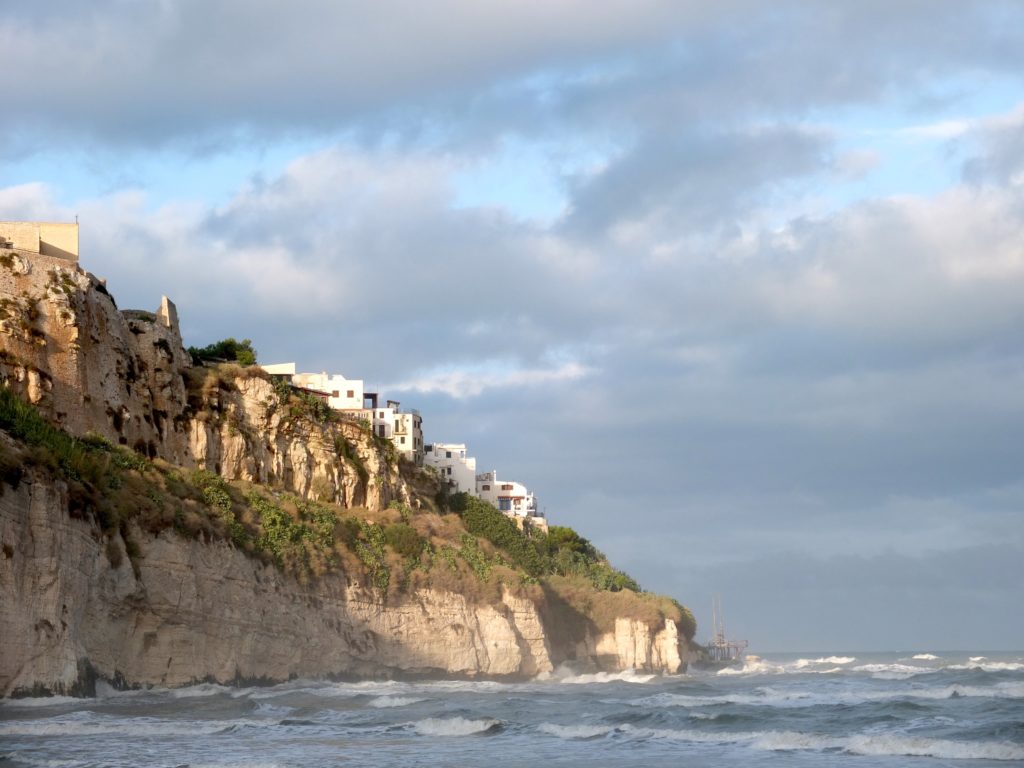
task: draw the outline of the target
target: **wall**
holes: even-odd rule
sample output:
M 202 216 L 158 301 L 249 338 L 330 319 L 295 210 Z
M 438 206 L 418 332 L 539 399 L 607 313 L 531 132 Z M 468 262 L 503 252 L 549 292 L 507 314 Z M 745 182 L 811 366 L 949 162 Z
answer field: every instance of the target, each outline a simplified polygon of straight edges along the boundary
M 70 260 L 77 262 L 79 257 L 79 227 L 77 223 L 40 223 L 40 248 L 39 252 L 43 255 Z
M 35 222 L 0 222 L 0 237 L 12 242 L 14 248 L 28 251 L 46 256 L 77 262 L 79 255 L 79 225 L 75 223 Z

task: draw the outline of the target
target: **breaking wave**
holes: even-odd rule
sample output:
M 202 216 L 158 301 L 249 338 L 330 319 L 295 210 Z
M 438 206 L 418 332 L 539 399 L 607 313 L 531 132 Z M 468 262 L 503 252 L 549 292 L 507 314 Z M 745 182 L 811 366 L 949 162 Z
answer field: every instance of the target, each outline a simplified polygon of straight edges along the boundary
M 378 698 L 374 699 L 369 702 L 369 706 L 376 708 L 390 708 L 407 706 L 425 701 L 426 699 L 421 698 L 394 696 L 383 696 Z
M 830 656 L 814 659 L 806 659 L 802 658 L 793 663 L 794 669 L 804 669 L 818 665 L 845 665 L 856 661 L 856 657 L 836 656 Z
M 787 731 L 712 733 L 689 730 L 645 729 L 622 726 L 635 737 L 675 740 L 698 743 L 744 743 L 755 749 L 770 751 L 840 751 L 850 754 L 876 756 L 924 756 L 945 759 L 982 759 L 1002 761 L 1015 761 L 1024 759 L 1024 746 L 1008 742 L 970 742 L 907 736 L 892 734 L 860 734 L 844 737 L 836 737 L 818 734 Z
M 570 740 L 585 740 L 592 739 L 607 735 L 617 730 L 615 726 L 587 725 L 560 725 L 548 723 L 542 723 L 537 729 L 543 733 Z
M 582 685 L 600 683 L 623 682 L 637 684 L 648 683 L 656 679 L 659 675 L 639 673 L 633 670 L 627 670 L 615 673 L 603 672 L 579 674 L 557 671 L 547 678 L 563 684 Z
M 501 721 L 494 719 L 469 720 L 461 717 L 449 718 L 451 719 L 431 718 L 411 723 L 413 730 L 422 735 L 439 736 L 464 736 L 496 732 L 501 729 L 502 725 Z
M 940 672 L 939 668 L 916 666 L 898 663 L 882 664 L 865 664 L 851 668 L 855 672 L 866 672 L 876 679 L 889 680 L 902 680 L 919 675 Z

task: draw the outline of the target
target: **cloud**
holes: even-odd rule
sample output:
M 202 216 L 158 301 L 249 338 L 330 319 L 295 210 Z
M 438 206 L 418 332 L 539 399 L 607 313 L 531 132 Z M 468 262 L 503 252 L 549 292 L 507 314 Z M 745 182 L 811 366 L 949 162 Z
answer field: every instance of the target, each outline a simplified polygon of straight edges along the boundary
M 468 368 L 430 371 L 425 372 L 412 379 L 388 386 L 389 391 L 424 393 L 443 393 L 458 399 L 475 397 L 487 390 L 517 387 L 531 387 L 578 380 L 588 374 L 588 368 L 576 362 L 566 362 L 554 368 L 541 368 L 523 369 L 500 360 L 475 364 Z
M 4 9 L 0 37 L 5 53 L 5 109 L 20 120 L 4 122 L 0 143 L 9 154 L 90 143 L 123 154 L 128 148 L 173 145 L 197 152 L 221 151 L 240 141 L 264 141 L 297 134 L 323 136 L 351 130 L 375 137 L 383 132 L 414 136 L 551 132 L 554 127 L 635 126 L 659 120 L 668 126 L 874 100 L 898 88 L 916 94 L 942 76 L 974 68 L 1019 76 L 1024 56 L 1012 32 L 1021 22 L 1019 6 L 1006 2 L 881 4 L 877 2 L 814 4 L 795 0 L 771 5 L 739 0 L 718 3 L 620 0 L 600 4 L 566 0 L 535 6 L 509 0 L 482 4 L 461 0 L 442 0 L 427 13 L 410 0 L 390 0 L 369 10 L 360 3 L 311 0 L 286 4 L 229 0 L 143 4 L 108 1 L 88 4 L 57 2 Z

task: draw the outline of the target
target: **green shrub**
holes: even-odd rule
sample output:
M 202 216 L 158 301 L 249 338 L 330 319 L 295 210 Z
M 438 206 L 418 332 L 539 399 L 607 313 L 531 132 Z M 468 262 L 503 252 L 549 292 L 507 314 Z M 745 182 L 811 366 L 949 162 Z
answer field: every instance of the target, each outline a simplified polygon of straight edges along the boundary
M 201 348 L 189 347 L 188 351 L 196 365 L 212 361 L 233 361 L 243 366 L 255 365 L 257 361 L 257 353 L 249 339 L 238 341 L 230 337 Z
M 534 577 L 543 575 L 547 569 L 543 558 L 530 538 L 508 517 L 486 502 L 474 497 L 465 496 L 465 509 L 460 513 L 464 524 L 469 533 L 486 539 L 496 546 L 506 551 L 512 559 L 512 564 Z
M 481 548 L 477 539 L 469 534 L 462 534 L 458 553 L 482 582 L 488 580 L 494 563 Z
M 423 551 L 427 542 L 413 527 L 405 523 L 397 523 L 384 528 L 385 539 L 388 546 L 403 558 L 412 559 L 418 559 Z

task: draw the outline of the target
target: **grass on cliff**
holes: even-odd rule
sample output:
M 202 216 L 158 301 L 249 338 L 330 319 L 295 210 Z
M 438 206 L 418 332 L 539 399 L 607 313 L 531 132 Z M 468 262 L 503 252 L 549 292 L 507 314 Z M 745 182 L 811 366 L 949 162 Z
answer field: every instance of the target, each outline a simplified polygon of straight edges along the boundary
M 655 628 L 671 617 L 689 640 L 696 629 L 690 612 L 672 600 L 643 593 L 634 580 L 613 568 L 593 545 L 570 528 L 553 525 L 547 534 L 537 528 L 520 530 L 512 520 L 487 503 L 466 494 L 445 498 L 440 506 L 433 504 L 436 488 L 424 475 L 418 478 L 421 497 L 418 510 L 398 502 L 383 510 L 348 509 L 242 482 L 229 482 L 213 472 L 180 470 L 159 459 L 153 461 L 97 437 L 78 439 L 49 424 L 34 407 L 0 386 L 0 426 L 15 442 L 0 441 L 0 493 L 4 484 L 17 487 L 25 467 L 35 467 L 65 480 L 70 515 L 95 520 L 100 533 L 109 535 L 106 554 L 116 568 L 122 556 L 113 534 L 120 533 L 133 566 L 137 569 L 141 550 L 138 531 L 157 534 L 170 529 L 187 538 L 225 542 L 306 582 L 335 572 L 391 597 L 428 587 L 460 594 L 472 602 L 497 604 L 505 590 L 544 603 L 557 604 L 603 631 L 613 629 L 615 617 L 637 618 Z M 339 450 L 339 461 L 350 460 L 351 446 Z

